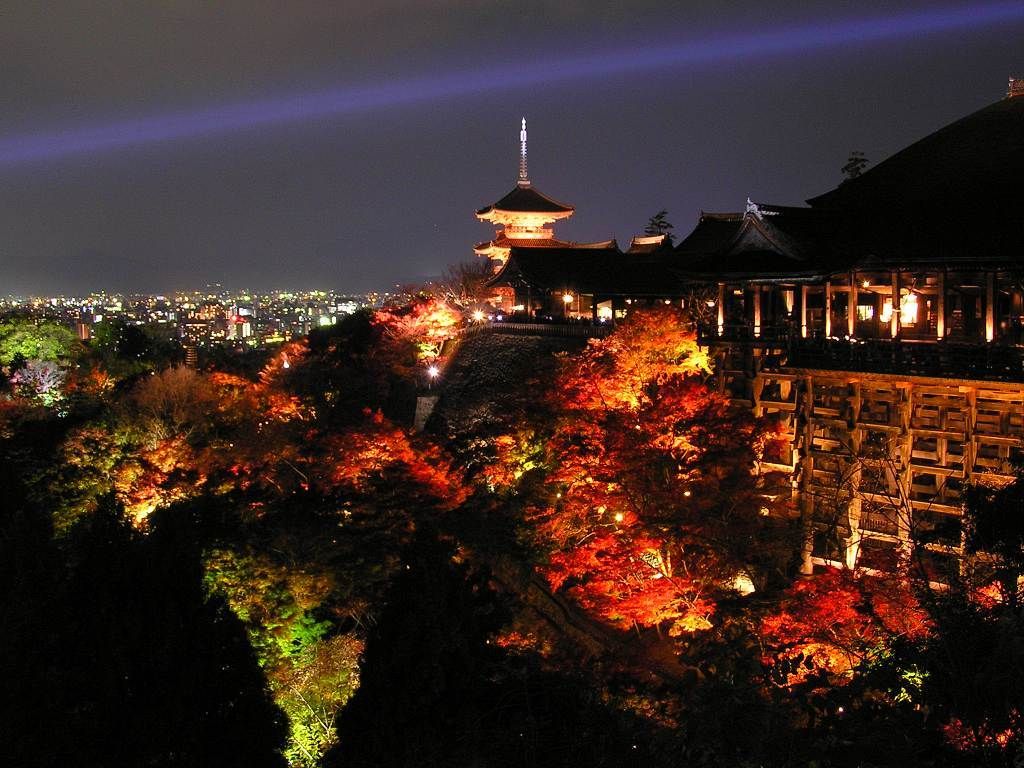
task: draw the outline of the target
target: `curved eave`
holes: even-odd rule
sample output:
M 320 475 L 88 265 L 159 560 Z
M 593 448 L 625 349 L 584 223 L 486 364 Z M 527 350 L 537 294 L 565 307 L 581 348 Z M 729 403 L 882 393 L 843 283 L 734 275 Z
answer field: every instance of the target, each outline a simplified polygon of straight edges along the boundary
M 523 210 L 519 210 L 507 208 L 499 208 L 494 206 L 490 206 L 476 212 L 476 217 L 483 221 L 488 221 L 497 216 L 531 216 L 552 221 L 568 218 L 574 214 L 575 209 L 571 208 L 565 211 Z
M 575 210 L 574 206 L 568 205 L 551 198 L 528 185 L 519 185 L 495 203 L 477 210 L 476 215 L 481 218 L 494 214 L 535 214 L 548 216 L 554 219 L 562 218 L 572 215 Z

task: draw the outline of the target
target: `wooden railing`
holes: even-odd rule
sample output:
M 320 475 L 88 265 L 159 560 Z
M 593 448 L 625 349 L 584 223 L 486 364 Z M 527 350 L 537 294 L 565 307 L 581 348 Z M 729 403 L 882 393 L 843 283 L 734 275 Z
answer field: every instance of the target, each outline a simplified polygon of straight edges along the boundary
M 908 374 L 922 376 L 947 377 L 987 380 L 1024 381 L 1024 349 L 1014 346 L 989 343 L 971 344 L 935 341 L 798 339 L 788 348 L 787 366 L 794 367 L 835 369 L 883 373 Z
M 1024 381 L 1024 347 L 1008 343 L 971 343 L 948 341 L 885 339 L 842 339 L 818 337 L 804 338 L 789 327 L 765 327 L 757 336 L 750 325 L 727 325 L 720 329 L 716 324 L 699 328 L 699 342 L 703 345 L 744 345 L 771 348 L 776 354 L 777 364 L 781 367 L 811 368 L 982 380 Z

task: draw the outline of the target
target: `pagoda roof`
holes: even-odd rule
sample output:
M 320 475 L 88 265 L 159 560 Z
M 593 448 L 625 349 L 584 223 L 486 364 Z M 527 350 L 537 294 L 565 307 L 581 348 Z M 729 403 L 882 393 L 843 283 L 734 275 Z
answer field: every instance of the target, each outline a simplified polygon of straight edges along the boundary
M 536 248 L 551 248 L 572 247 L 573 243 L 553 238 L 509 238 L 503 232 L 493 239 L 488 241 L 484 241 L 474 246 L 474 250 L 480 250 L 491 247 L 505 248 L 522 247 L 527 248 L 531 247 Z
M 503 268 L 490 280 L 489 285 L 528 286 L 537 290 L 554 292 L 567 291 L 593 295 L 616 296 L 667 296 L 679 293 L 679 282 L 668 269 L 663 256 L 625 254 L 616 247 L 575 247 L 555 250 L 513 248 Z
M 492 247 L 505 248 L 543 248 L 547 249 L 554 248 L 590 249 L 613 249 L 618 247 L 615 239 L 585 243 L 580 243 L 559 240 L 555 238 L 509 238 L 503 232 L 490 241 L 484 241 L 474 246 L 477 251 Z
M 479 209 L 475 215 L 482 217 L 494 211 L 537 213 L 570 214 L 574 212 L 575 208 L 557 201 L 536 190 L 531 184 L 518 184 L 509 193 L 492 205 Z

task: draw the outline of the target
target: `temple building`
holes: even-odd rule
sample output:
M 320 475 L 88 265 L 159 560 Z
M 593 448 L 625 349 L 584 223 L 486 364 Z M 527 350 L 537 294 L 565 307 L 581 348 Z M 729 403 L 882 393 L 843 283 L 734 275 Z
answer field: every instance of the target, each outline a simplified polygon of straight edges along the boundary
M 785 440 L 765 466 L 786 479 L 805 521 L 804 570 L 825 563 L 887 570 L 912 554 L 938 579 L 961 564 L 966 540 L 962 520 L 964 492 L 971 483 L 1006 484 L 1024 455 L 1024 82 L 1012 79 L 1006 97 L 924 138 L 831 191 L 808 200 L 808 208 L 748 202 L 739 212 L 701 214 L 695 229 L 677 245 L 637 240 L 624 252 L 614 243 L 592 250 L 558 245 L 543 250 L 511 244 L 492 283 L 511 291 L 525 315 L 550 316 L 571 305 L 573 317 L 613 320 L 640 303 L 669 302 L 688 306 L 698 323 L 700 341 L 714 353 L 717 386 L 735 401 L 776 422 Z

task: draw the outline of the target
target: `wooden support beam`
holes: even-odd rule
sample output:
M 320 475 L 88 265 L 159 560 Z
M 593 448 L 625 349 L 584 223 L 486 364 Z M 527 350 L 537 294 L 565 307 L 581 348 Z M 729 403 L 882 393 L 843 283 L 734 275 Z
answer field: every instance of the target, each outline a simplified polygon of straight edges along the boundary
M 855 569 L 859 557 L 864 528 L 861 484 L 863 471 L 862 450 L 863 431 L 854 426 L 859 418 L 862 401 L 861 383 L 855 380 L 848 383 L 847 408 L 847 415 L 850 457 L 850 469 L 848 474 L 849 492 L 849 500 L 847 506 L 847 523 L 850 535 L 846 543 L 845 560 L 847 568 Z M 856 285 L 851 276 L 851 287 Z
M 807 308 L 808 286 L 805 284 L 800 287 L 800 321 L 801 335 L 804 339 L 808 336 L 807 319 Z
M 813 526 L 814 506 L 814 498 L 809 488 L 813 477 L 814 463 L 812 456 L 813 438 L 813 426 L 811 416 L 813 409 L 813 380 L 811 376 L 804 378 L 802 390 L 798 395 L 802 413 L 796 420 L 803 419 L 803 439 L 799 457 L 800 475 L 799 484 L 801 491 L 800 507 L 803 535 L 800 570 L 803 575 L 813 574 L 813 544 L 814 530 Z
M 943 269 L 938 272 L 937 279 L 937 328 L 936 333 L 937 339 L 941 341 L 945 338 L 945 284 L 946 270 Z
M 988 272 L 986 275 L 986 303 L 985 314 L 986 342 L 992 342 L 995 338 L 995 272 Z
M 832 291 L 831 281 L 826 281 L 825 286 L 825 337 L 831 337 L 832 333 L 831 324 Z
M 762 286 L 754 284 L 753 289 L 753 332 L 755 337 L 760 337 L 761 333 L 762 319 Z
M 717 309 L 717 317 L 718 333 L 720 337 L 724 334 L 725 316 L 725 309 L 724 305 L 725 297 L 725 283 L 719 283 L 718 286 Z
M 850 273 L 850 287 L 848 296 L 847 317 L 847 335 L 852 338 L 855 336 L 858 298 L 858 286 L 856 280 L 856 273 Z
M 893 270 L 891 274 L 891 305 L 892 311 L 890 321 L 890 328 L 891 338 L 897 338 L 899 334 L 899 327 L 901 310 L 900 299 L 900 274 L 898 270 Z
M 912 474 L 910 468 L 913 440 L 910 429 L 914 393 L 912 384 L 908 383 L 899 387 L 900 397 L 897 414 L 901 431 L 895 446 L 898 452 L 891 457 L 897 474 L 898 492 L 896 496 L 897 504 L 897 530 L 904 554 L 909 560 L 914 542 L 914 530 L 913 507 L 911 500 L 911 486 Z

